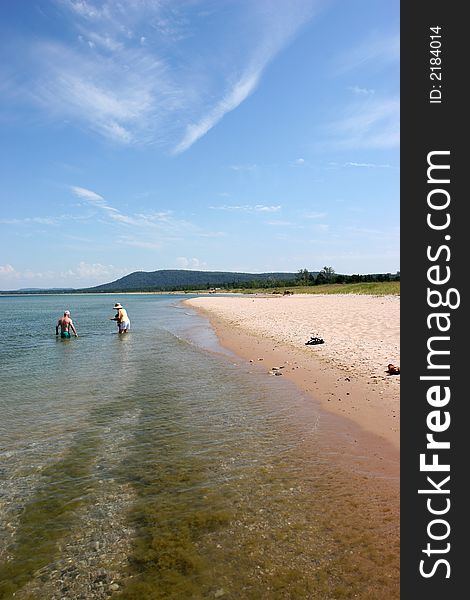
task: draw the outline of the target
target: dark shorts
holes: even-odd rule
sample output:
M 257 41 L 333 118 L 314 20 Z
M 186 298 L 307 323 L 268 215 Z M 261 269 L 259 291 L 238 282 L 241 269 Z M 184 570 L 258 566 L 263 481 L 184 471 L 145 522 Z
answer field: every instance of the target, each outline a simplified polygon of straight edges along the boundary
M 70 332 L 66 332 L 68 331 L 65 332 L 61 332 L 61 336 L 60 336 L 61 338 L 70 339 L 71 337 L 71 336 Z

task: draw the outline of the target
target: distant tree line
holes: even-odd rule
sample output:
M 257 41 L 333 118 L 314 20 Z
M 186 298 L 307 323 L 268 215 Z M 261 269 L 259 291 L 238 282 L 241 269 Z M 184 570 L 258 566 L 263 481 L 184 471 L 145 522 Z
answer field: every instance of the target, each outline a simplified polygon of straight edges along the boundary
M 300 269 L 292 280 L 279 280 L 274 278 L 265 280 L 254 280 L 242 282 L 238 281 L 226 282 L 218 288 L 224 290 L 239 289 L 269 289 L 283 287 L 295 287 L 312 286 L 330 284 L 340 284 L 366 282 L 377 282 L 400 281 L 400 272 L 393 273 L 364 274 L 355 274 L 349 275 L 337 274 L 332 267 L 325 266 L 318 272 L 311 272 L 306 268 Z M 214 289 L 213 284 L 207 283 L 206 289 Z
M 400 281 L 400 271 L 394 274 L 390 273 L 368 274 L 363 275 L 359 274 L 345 275 L 335 273 L 334 269 L 330 266 L 325 266 L 316 274 L 308 271 L 306 268 L 299 270 L 296 276 L 295 281 L 292 285 L 301 286 L 308 286 L 330 284 L 339 284 L 365 282 L 375 282 Z

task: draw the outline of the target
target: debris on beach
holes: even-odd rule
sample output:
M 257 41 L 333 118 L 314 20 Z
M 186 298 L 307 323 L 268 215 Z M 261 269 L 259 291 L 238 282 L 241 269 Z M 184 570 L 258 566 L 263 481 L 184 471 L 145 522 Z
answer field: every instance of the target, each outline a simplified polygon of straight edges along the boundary
M 321 338 L 316 336 L 312 336 L 305 344 L 306 345 L 312 345 L 323 344 L 324 342 L 325 341 Z
M 398 367 L 390 363 L 391 364 L 388 364 L 386 372 L 390 375 L 396 375 L 400 374 L 400 367 Z

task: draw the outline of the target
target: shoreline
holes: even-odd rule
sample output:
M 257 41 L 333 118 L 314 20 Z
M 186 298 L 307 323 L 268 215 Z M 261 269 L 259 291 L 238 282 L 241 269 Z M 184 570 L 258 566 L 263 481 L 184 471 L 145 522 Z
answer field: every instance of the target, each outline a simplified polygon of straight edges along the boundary
M 283 303 L 287 313 L 292 313 L 287 323 L 292 327 L 295 313 L 300 314 L 291 304 L 292 298 L 276 299 L 227 299 L 232 306 L 237 302 L 239 310 L 217 310 L 215 305 L 225 299 L 195 298 L 180 301 L 182 305 L 189 307 L 208 319 L 221 345 L 245 362 L 244 366 L 280 380 L 287 379 L 293 384 L 293 394 L 298 389 L 305 399 L 304 406 L 289 413 L 293 425 L 302 420 L 304 411 L 316 410 L 320 424 L 313 437 L 301 440 L 294 455 L 302 466 L 295 471 L 302 485 L 312 484 L 312 496 L 318 499 L 312 511 L 314 518 L 335 541 L 335 548 L 330 555 L 339 558 L 341 568 L 354 583 L 356 576 L 361 582 L 361 591 L 370 590 L 369 597 L 391 600 L 399 595 L 400 509 L 399 392 L 399 377 L 382 378 L 376 374 L 377 364 L 362 362 L 359 370 L 350 362 L 349 367 L 336 357 L 332 347 L 330 353 L 322 352 L 326 344 L 302 347 L 285 341 L 279 329 L 271 329 L 271 335 L 262 327 L 267 321 L 271 326 Z M 323 324 L 325 341 L 332 339 L 331 334 L 338 322 L 333 317 L 331 325 Z M 248 305 L 274 301 L 257 311 Z M 385 572 L 387 579 L 380 583 L 377 578 L 377 572 Z M 299 318 L 299 324 L 312 315 L 307 312 Z M 298 302 L 307 306 L 312 300 Z M 345 304 L 355 303 L 351 297 Z M 257 326 L 256 313 L 260 319 Z M 361 357 L 359 351 L 354 358 Z
M 250 315 L 240 320 L 240 313 L 231 312 L 232 307 L 221 310 L 220 303 L 222 298 L 197 298 L 182 300 L 182 304 L 192 308 L 207 318 L 215 332 L 221 345 L 251 365 L 271 375 L 281 373 L 314 401 L 329 422 L 336 417 L 343 422 L 337 426 L 343 431 L 349 430 L 349 439 L 361 438 L 360 443 L 363 452 L 367 446 L 369 455 L 379 454 L 390 467 L 390 473 L 398 474 L 400 437 L 399 430 L 400 409 L 399 400 L 399 376 L 390 376 L 380 372 L 380 367 L 366 361 L 359 351 L 348 363 L 341 358 L 341 352 L 332 344 L 326 353 L 327 344 L 312 346 L 301 346 L 286 342 L 278 331 L 271 331 L 271 335 L 267 334 L 268 329 L 256 328 L 250 321 L 255 313 L 259 313 L 263 328 L 269 317 L 265 316 L 268 308 L 270 315 L 278 313 L 281 302 L 288 313 L 298 312 L 299 307 L 293 307 L 292 298 L 258 298 L 273 304 L 256 307 L 248 305 L 255 303 L 253 298 L 240 297 L 232 300 L 238 303 L 241 311 L 250 310 Z M 302 311 L 307 307 L 309 300 L 299 303 Z M 333 323 L 329 332 L 328 339 L 332 337 Z M 336 302 L 328 295 L 327 302 Z M 354 358 L 359 364 L 350 363 Z M 340 352 L 340 359 L 335 353 Z

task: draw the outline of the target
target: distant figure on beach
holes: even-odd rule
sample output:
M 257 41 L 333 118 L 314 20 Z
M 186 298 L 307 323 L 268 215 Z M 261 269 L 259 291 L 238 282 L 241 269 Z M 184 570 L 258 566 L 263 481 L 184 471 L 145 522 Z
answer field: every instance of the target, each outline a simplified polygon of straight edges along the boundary
M 117 309 L 117 312 L 115 316 L 109 320 L 113 320 L 117 321 L 119 332 L 119 334 L 126 333 L 130 330 L 130 320 L 127 314 L 126 308 L 125 310 L 119 302 L 114 305 L 114 309 Z
M 70 311 L 65 310 L 63 316 L 59 318 L 56 327 L 56 335 L 60 334 L 59 333 L 59 326 L 61 331 L 60 337 L 66 339 L 72 338 L 71 337 L 70 329 L 74 333 L 75 337 L 78 337 L 75 327 L 71 318 L 70 317 Z

